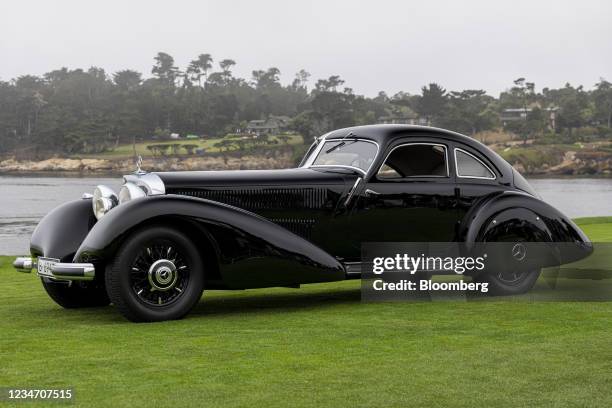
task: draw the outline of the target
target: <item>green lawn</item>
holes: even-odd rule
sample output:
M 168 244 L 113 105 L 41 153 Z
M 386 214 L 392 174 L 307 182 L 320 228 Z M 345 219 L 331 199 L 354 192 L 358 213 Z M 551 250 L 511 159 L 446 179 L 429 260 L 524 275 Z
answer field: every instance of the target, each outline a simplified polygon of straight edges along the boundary
M 191 144 L 196 145 L 200 148 L 204 148 L 206 152 L 213 153 L 219 152 L 219 148 L 213 146 L 222 140 L 222 138 L 213 138 L 209 139 L 197 139 L 193 140 L 187 139 L 172 140 L 158 141 L 154 140 L 136 143 L 136 153 L 144 157 L 152 156 L 151 151 L 146 147 L 149 145 L 156 145 L 160 144 L 169 145 L 177 143 L 181 145 Z M 133 156 L 134 148 L 133 144 L 120 145 L 111 151 L 101 153 L 82 155 L 76 155 L 81 158 L 114 159 Z M 290 135 L 286 143 L 277 139 L 277 136 L 270 136 L 270 141 L 279 140 L 277 145 L 270 146 L 282 146 L 286 144 L 293 145 L 299 145 L 303 144 L 303 138 L 299 135 Z M 184 155 L 186 152 L 181 146 L 179 153 Z
M 612 217 L 585 217 L 576 219 L 575 221 L 586 234 L 590 237 L 593 242 L 612 242 Z
M 12 272 L 9 257 L 0 257 L 0 386 L 74 387 L 77 405 L 85 407 L 178 406 L 291 407 L 388 407 L 453 407 L 612 406 L 612 303 L 600 302 L 441 301 L 405 303 L 360 303 L 359 281 L 312 285 L 298 289 L 271 289 L 207 293 L 195 311 L 184 320 L 152 324 L 130 324 L 111 308 L 65 311 L 49 300 L 34 276 Z M 583 225 L 593 239 L 612 238 L 612 224 L 590 222 Z

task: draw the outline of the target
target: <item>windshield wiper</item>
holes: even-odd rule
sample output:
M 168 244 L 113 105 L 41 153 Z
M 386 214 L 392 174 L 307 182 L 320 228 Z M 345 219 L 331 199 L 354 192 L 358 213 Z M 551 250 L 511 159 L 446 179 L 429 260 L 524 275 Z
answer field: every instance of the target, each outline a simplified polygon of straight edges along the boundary
M 326 154 L 328 154 L 334 151 L 347 144 L 344 140 L 345 139 L 352 137 L 356 137 L 355 136 L 352 132 L 350 132 L 340 140 L 342 140 L 339 144 L 338 144 L 325 151 Z M 351 144 L 357 142 L 357 140 L 355 140 L 350 143 Z
M 346 144 L 347 143 L 343 141 L 336 145 L 325 151 L 326 154 L 328 154 L 336 150 L 342 146 Z

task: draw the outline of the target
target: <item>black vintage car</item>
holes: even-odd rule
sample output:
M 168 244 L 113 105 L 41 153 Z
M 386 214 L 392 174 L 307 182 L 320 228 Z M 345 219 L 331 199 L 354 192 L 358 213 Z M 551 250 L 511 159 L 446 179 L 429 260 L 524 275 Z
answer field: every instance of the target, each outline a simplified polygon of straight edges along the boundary
M 281 286 L 294 287 L 307 283 L 335 281 L 360 277 L 360 249 L 362 242 L 430 242 L 543 241 L 585 244 L 589 240 L 573 222 L 542 200 L 519 173 L 493 151 L 471 138 L 442 129 L 400 125 L 374 125 L 335 130 L 315 140 L 298 168 L 281 170 L 235 171 L 138 172 L 124 177 L 125 182 L 118 195 L 106 186 L 98 186 L 93 194 L 60 206 L 42 219 L 31 237 L 31 258 L 18 258 L 13 265 L 22 272 L 36 269 L 49 296 L 63 307 L 103 306 L 113 302 L 124 316 L 133 321 L 154 321 L 181 318 L 198 302 L 204 289 L 237 289 Z M 528 291 L 538 277 L 539 269 L 516 274 L 492 273 L 472 278 L 488 281 L 493 293 L 514 294 Z

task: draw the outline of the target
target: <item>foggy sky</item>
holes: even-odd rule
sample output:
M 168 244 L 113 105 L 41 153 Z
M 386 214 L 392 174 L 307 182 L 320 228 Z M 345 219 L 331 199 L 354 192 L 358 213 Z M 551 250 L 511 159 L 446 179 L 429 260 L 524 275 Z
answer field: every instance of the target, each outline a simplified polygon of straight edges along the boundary
M 382 89 L 391 94 L 401 90 L 417 94 L 422 85 L 435 81 L 450 90 L 481 88 L 494 95 L 511 85 L 513 79 L 523 76 L 536 83 L 537 88 L 563 86 L 566 82 L 591 88 L 602 76 L 612 81 L 612 2 L 587 0 L 573 1 L 387 1 L 275 1 L 271 0 L 227 1 L 114 1 L 63 0 L 53 1 L 12 0 L 0 2 L 0 79 L 9 80 L 23 74 L 40 74 L 62 67 L 75 68 L 102 67 L 109 73 L 124 69 L 138 70 L 148 77 L 157 51 L 164 51 L 173 56 L 178 66 L 183 68 L 200 53 L 211 53 L 216 62 L 227 57 L 236 60 L 234 75 L 250 79 L 252 70 L 274 66 L 280 68 L 282 83 L 289 83 L 302 67 L 312 74 L 310 86 L 319 78 L 337 74 L 357 93 L 372 96 Z

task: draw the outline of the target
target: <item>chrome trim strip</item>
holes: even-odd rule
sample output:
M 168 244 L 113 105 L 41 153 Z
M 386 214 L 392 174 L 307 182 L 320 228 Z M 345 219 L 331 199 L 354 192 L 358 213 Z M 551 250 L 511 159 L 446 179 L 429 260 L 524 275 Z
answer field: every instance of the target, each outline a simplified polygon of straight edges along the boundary
M 360 168 L 355 167 L 347 165 L 312 165 L 308 167 L 311 168 L 346 168 L 350 169 L 355 170 L 361 173 L 365 176 L 367 172 Z
M 446 171 L 446 176 L 432 175 L 422 175 L 403 177 L 398 178 L 394 179 L 382 179 L 385 181 L 389 181 L 406 179 L 413 178 L 446 178 L 450 177 L 449 163 L 448 158 L 448 146 L 444 144 L 440 143 L 426 142 L 408 142 L 395 146 L 387 155 L 376 173 L 377 176 L 380 170 L 385 164 L 390 155 L 394 152 L 393 151 L 400 147 L 411 145 L 423 145 L 438 146 L 444 148 L 445 153 Z
M 125 183 L 131 182 L 139 187 L 143 187 L 146 191 L 148 195 L 161 195 L 165 194 L 165 186 L 161 178 L 157 174 L 153 173 L 147 173 L 143 174 L 134 174 L 122 176 Z
M 497 178 L 494 171 L 484 162 L 474 155 L 460 148 L 454 148 L 454 154 L 456 174 L 457 177 L 464 178 L 480 179 L 489 180 L 496 180 Z M 467 176 L 463 176 L 459 174 L 458 162 L 457 157 L 457 151 L 460 151 L 465 154 L 473 158 L 483 165 L 494 177 Z
M 360 177 L 358 177 L 355 182 L 348 194 L 344 204 L 346 208 L 349 204 L 358 186 L 363 179 Z

